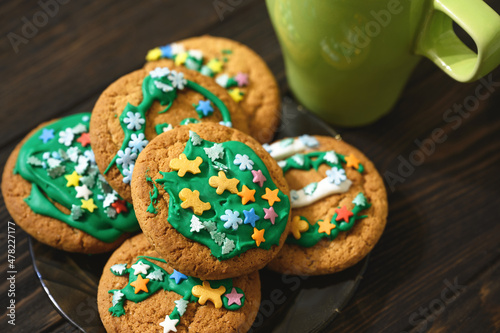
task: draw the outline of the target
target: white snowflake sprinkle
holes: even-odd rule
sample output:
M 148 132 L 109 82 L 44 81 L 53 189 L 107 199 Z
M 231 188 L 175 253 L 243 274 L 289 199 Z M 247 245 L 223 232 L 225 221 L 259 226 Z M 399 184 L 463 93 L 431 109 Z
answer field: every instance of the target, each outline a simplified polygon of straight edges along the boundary
M 138 112 L 134 113 L 130 111 L 128 112 L 127 112 L 126 116 L 123 121 L 127 125 L 127 129 L 132 130 L 140 130 L 145 122 L 145 119 L 142 118 L 140 113 Z
M 132 150 L 134 152 L 138 153 L 142 151 L 149 142 L 149 141 L 145 139 L 145 135 L 142 133 L 137 134 L 133 133 L 131 136 L 131 140 L 129 141 L 128 145 Z
M 225 209 L 225 214 L 220 217 L 222 221 L 226 221 L 223 226 L 227 229 L 228 229 L 232 228 L 233 230 L 237 230 L 239 226 L 239 225 L 243 223 L 243 219 L 239 218 L 240 213 L 237 211 L 233 211 L 229 209 L 227 209 L 226 211 Z
M 308 147 L 313 148 L 317 147 L 319 144 L 319 143 L 315 137 L 308 135 L 303 135 L 298 138 L 302 141 L 302 143 Z
M 123 150 L 119 150 L 117 154 L 118 158 L 117 157 L 116 163 L 122 165 L 122 168 L 125 169 L 135 162 L 136 157 L 137 159 L 137 154 L 132 152 L 130 148 L 127 147 L 124 152 Z
M 150 71 L 149 75 L 153 78 L 161 78 L 167 76 L 170 72 L 169 68 L 165 67 L 156 67 L 154 70 Z
M 135 164 L 130 164 L 128 168 L 124 169 L 123 170 L 123 174 L 124 178 L 123 179 L 123 183 L 130 184 L 132 175 L 134 168 Z
M 74 135 L 71 128 L 66 128 L 65 130 L 60 132 L 58 142 L 65 145 L 66 146 L 70 146 L 72 143 L 74 139 Z
M 326 171 L 326 174 L 330 182 L 336 184 L 334 185 L 339 185 L 344 181 L 347 179 L 345 174 L 345 170 L 344 169 L 340 169 L 336 167 L 334 167 L 331 169 Z
M 173 86 L 174 87 L 180 90 L 184 89 L 185 84 L 186 86 L 187 81 L 184 77 L 184 73 L 180 72 L 179 73 L 175 71 L 171 71 L 171 72 L 168 76 L 168 78 L 171 82 Z
M 237 154 L 236 155 L 233 163 L 236 165 L 239 165 L 239 169 L 242 171 L 247 170 L 252 170 L 253 168 L 254 162 L 250 159 L 248 155 L 244 154 L 245 155 Z
M 167 93 L 174 90 L 175 89 L 171 86 L 162 82 L 158 81 L 154 81 L 155 86 L 159 89 L 166 93 Z

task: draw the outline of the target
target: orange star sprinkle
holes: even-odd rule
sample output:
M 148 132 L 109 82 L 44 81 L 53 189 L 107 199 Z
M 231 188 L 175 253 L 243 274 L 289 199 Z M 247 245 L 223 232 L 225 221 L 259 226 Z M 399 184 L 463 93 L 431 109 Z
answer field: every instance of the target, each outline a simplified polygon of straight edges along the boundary
M 332 223 L 329 223 L 331 222 L 327 220 L 325 221 L 318 221 L 319 229 L 318 228 L 318 233 L 325 233 L 329 235 L 331 234 L 331 230 L 337 227 Z
M 80 143 L 81 143 L 82 146 L 85 147 L 90 144 L 90 137 L 89 133 L 83 133 L 76 141 Z
M 255 198 L 254 195 L 256 191 L 257 190 L 251 190 L 245 185 L 243 185 L 242 191 L 236 194 L 242 198 L 242 205 L 246 205 L 249 201 L 255 202 Z
M 343 220 L 348 223 L 349 222 L 349 218 L 355 215 L 344 206 L 341 207 L 343 208 L 336 208 L 335 211 L 337 213 L 337 217 L 334 219 L 337 221 Z
M 291 232 L 295 239 L 297 239 L 297 240 L 301 238 L 301 234 L 309 229 L 309 223 L 306 221 L 302 220 L 300 216 L 294 216 L 291 223 Z
M 149 281 L 149 279 L 144 279 L 140 274 L 137 276 L 137 280 L 129 284 L 135 288 L 135 294 L 139 293 L 141 290 L 145 292 L 148 292 L 147 284 Z
M 269 205 L 272 206 L 275 202 L 279 202 L 281 201 L 278 196 L 279 192 L 279 189 L 271 190 L 268 188 L 266 188 L 266 194 L 262 195 L 262 198 L 266 200 L 268 200 Z
M 260 230 L 256 228 L 254 228 L 254 232 L 252 235 L 252 239 L 254 239 L 258 247 L 259 247 L 262 242 L 265 242 L 264 235 L 265 229 L 262 229 Z
M 360 168 L 359 167 L 360 161 L 355 155 L 351 154 L 347 156 L 345 156 L 346 166 L 348 167 L 352 167 L 356 169 Z

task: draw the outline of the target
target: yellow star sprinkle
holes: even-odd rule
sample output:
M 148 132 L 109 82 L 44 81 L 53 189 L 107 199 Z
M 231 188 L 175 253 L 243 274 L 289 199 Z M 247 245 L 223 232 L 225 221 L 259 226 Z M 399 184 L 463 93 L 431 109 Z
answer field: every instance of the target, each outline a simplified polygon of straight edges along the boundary
M 349 167 L 349 166 L 354 168 L 357 169 L 359 168 L 360 161 L 355 155 L 351 154 L 347 156 L 345 156 L 346 166 Z
M 175 58 L 175 65 L 179 66 L 185 63 L 186 60 L 188 56 L 188 54 L 187 52 L 183 52 L 178 54 L 177 55 Z
M 177 158 L 172 159 L 169 164 L 170 168 L 178 172 L 178 177 L 183 177 L 187 171 L 193 174 L 197 174 L 201 172 L 199 168 L 203 160 L 199 155 L 193 160 L 188 159 L 185 154 L 182 154 Z
M 134 293 L 136 294 L 141 290 L 147 293 L 148 292 L 147 283 L 148 283 L 150 279 L 144 279 L 140 274 L 137 276 L 137 280 L 129 284 L 131 285 L 131 286 L 135 288 L 135 289 Z
M 291 223 L 291 233 L 293 234 L 294 238 L 298 240 L 299 239 L 301 238 L 301 234 L 309 229 L 309 224 L 308 222 L 301 219 L 300 216 L 294 216 Z
M 239 180 L 235 178 L 228 179 L 223 171 L 219 171 L 218 176 L 214 176 L 210 177 L 209 181 L 209 185 L 212 187 L 216 188 L 216 193 L 220 195 L 226 190 L 227 190 L 233 194 L 238 193 L 237 186 L 239 182 Z
M 69 187 L 73 186 L 77 186 L 79 185 L 79 181 L 81 177 L 82 176 L 78 175 L 76 171 L 73 171 L 73 173 L 69 175 L 65 175 L 64 177 L 66 178 L 67 182 L 66 186 Z
M 199 298 L 199 304 L 204 305 L 208 300 L 212 302 L 216 308 L 221 308 L 223 304 L 221 296 L 225 293 L 226 289 L 223 285 L 216 289 L 211 288 L 209 281 L 203 281 L 203 284 L 194 286 L 191 291 L 194 296 Z
M 88 200 L 81 200 L 82 204 L 81 207 L 82 209 L 86 209 L 92 213 L 93 213 L 94 210 L 98 208 L 94 203 L 93 198 L 92 198 Z
M 211 209 L 211 204 L 204 202 L 199 198 L 200 192 L 196 190 L 192 191 L 187 188 L 183 188 L 179 193 L 179 198 L 183 201 L 180 206 L 185 209 L 192 208 L 193 212 L 197 215 L 202 215 L 204 211 Z
M 229 90 L 229 94 L 236 103 L 239 103 L 242 99 L 243 101 L 243 95 L 239 88 L 237 88 Z
M 146 60 L 149 61 L 154 61 L 159 60 L 162 54 L 160 49 L 159 48 L 156 48 L 149 50 L 146 56 Z
M 211 59 L 207 64 L 207 68 L 208 67 L 216 74 L 221 72 L 223 64 L 219 60 L 215 59 Z
M 278 198 L 279 190 L 280 189 L 271 190 L 268 188 L 265 189 L 266 193 L 267 194 L 262 195 L 262 199 L 268 200 L 269 205 L 272 206 L 275 202 L 279 202 L 281 201 L 279 197 Z
M 336 226 L 328 220 L 324 220 L 326 221 L 319 221 L 318 224 L 319 226 L 318 233 L 325 233 L 329 235 L 331 234 L 331 230 L 335 228 L 336 228 Z

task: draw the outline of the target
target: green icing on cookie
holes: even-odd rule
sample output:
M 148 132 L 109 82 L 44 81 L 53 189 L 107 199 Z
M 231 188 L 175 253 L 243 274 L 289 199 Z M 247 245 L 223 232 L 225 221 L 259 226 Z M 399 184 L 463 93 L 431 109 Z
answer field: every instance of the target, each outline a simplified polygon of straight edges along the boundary
M 212 255 L 221 260 L 229 259 L 255 247 L 268 250 L 273 245 L 278 245 L 280 237 L 286 227 L 290 206 L 289 198 L 279 190 L 272 180 L 265 164 L 253 150 L 243 143 L 235 141 L 216 143 L 201 139 L 192 131 L 182 155 L 170 162 L 171 169 L 179 171 L 161 172 L 163 178 L 155 180 L 159 184 L 163 184 L 170 197 L 168 217 L 168 222 L 184 236 L 205 245 L 210 248 Z M 190 205 L 198 203 L 200 207 L 198 211 Z M 249 199 L 244 205 L 245 198 Z M 273 200 L 276 195 L 278 200 Z
M 157 214 L 157 211 L 154 205 L 157 203 L 159 192 L 157 187 L 153 180 L 148 176 L 146 174 L 146 181 L 152 183 L 153 187 L 153 189 L 149 192 L 150 202 L 150 203 L 147 209 L 147 212 L 154 214 Z
M 308 230 L 300 234 L 300 238 L 296 239 L 291 233 L 286 240 L 286 244 L 295 244 L 304 247 L 311 247 L 317 244 L 322 239 L 327 239 L 334 240 L 340 232 L 346 232 L 352 229 L 356 221 L 368 217 L 365 215 L 360 215 L 361 211 L 366 210 L 372 206 L 368 203 L 363 193 L 359 193 L 353 201 L 354 207 L 350 212 L 345 206 L 337 208 L 335 213 L 329 222 L 321 220 L 317 221 L 314 225 L 309 225 Z M 301 216 L 300 219 L 310 224 L 306 218 Z
M 124 305 L 126 300 L 137 303 L 143 301 L 161 289 L 179 294 L 181 298 L 175 301 L 176 305 L 169 318 L 178 322 L 180 318 L 184 313 L 189 302 L 199 302 L 203 304 L 207 301 L 211 301 L 216 307 L 220 306 L 232 311 L 237 310 L 244 306 L 245 296 L 241 289 L 233 286 L 232 279 L 217 280 L 211 281 L 203 281 L 197 278 L 187 276 L 175 270 L 172 274 L 168 274 L 168 272 L 148 259 L 154 260 L 166 263 L 163 259 L 144 256 L 139 256 L 137 262 L 129 267 L 125 264 L 119 264 L 113 265 L 110 269 L 113 274 L 119 276 L 129 275 L 129 280 L 127 285 L 121 289 L 113 289 L 108 291 L 112 296 L 112 306 L 108 309 L 112 315 L 118 317 L 125 315 Z M 207 297 L 206 291 L 212 289 L 220 291 L 215 298 Z
M 158 135 L 169 130 L 173 129 L 173 126 L 171 124 L 165 123 L 160 123 L 155 126 L 155 131 Z
M 123 176 L 131 172 L 131 168 L 135 164 L 138 154 L 148 142 L 144 140 L 146 125 L 146 114 L 155 101 L 166 107 L 160 113 L 168 111 L 176 99 L 178 90 L 182 90 L 186 88 L 191 89 L 199 93 L 214 104 L 222 114 L 223 121 L 226 125 L 231 123 L 231 119 L 229 111 L 224 103 L 214 94 L 200 85 L 192 81 L 186 80 L 182 72 L 171 71 L 167 68 L 158 68 L 152 71 L 143 79 L 142 86 L 142 92 L 143 98 L 140 104 L 136 106 L 128 103 L 119 117 L 121 127 L 124 133 L 124 139 L 121 147 L 104 172 L 107 173 L 113 165 L 116 165 Z M 163 123 L 161 127 L 154 127 L 157 133 L 164 128 Z M 138 138 L 142 138 L 144 144 L 137 146 Z
M 31 194 L 24 200 L 35 213 L 51 217 L 66 223 L 70 226 L 79 229 L 104 242 L 112 242 L 119 238 L 124 232 L 133 232 L 139 230 L 139 228 L 132 205 L 123 201 L 109 186 L 98 171 L 88 137 L 88 120 L 91 113 L 82 113 L 69 116 L 52 123 L 34 133 L 21 148 L 18 157 L 14 171 L 32 184 Z M 70 210 L 70 214 L 62 213 L 50 200 L 60 204 Z M 113 218 L 110 218 L 107 212 L 110 209 L 121 211 Z

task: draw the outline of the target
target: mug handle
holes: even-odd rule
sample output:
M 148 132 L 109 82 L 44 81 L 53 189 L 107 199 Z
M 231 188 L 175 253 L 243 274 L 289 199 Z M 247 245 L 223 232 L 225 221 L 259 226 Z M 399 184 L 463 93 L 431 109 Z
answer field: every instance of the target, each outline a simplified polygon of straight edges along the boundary
M 500 64 L 500 17 L 494 10 L 481 0 L 432 0 L 433 6 L 424 23 L 423 30 L 418 38 L 416 46 L 416 53 L 425 56 L 431 60 L 446 73 L 457 81 L 468 82 L 476 80 L 487 74 Z M 477 47 L 477 54 L 467 47 L 457 36 L 453 30 L 452 21 L 454 21 L 471 36 Z

